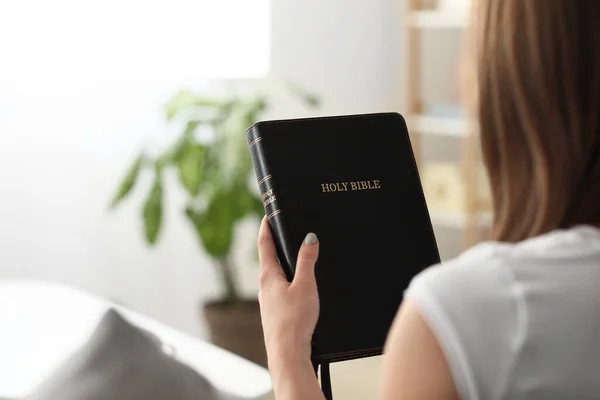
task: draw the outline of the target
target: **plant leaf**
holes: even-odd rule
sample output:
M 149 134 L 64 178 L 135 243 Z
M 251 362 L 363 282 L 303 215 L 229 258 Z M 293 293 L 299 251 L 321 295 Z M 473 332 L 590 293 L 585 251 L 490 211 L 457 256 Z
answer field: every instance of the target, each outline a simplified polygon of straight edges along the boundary
M 261 218 L 265 215 L 265 211 L 263 202 L 259 197 L 253 196 L 252 195 L 251 206 L 251 212 L 258 216 L 260 218 Z
M 174 144 L 170 147 L 162 154 L 158 158 L 156 162 L 156 168 L 160 170 L 168 165 L 180 162 L 188 147 L 192 144 L 187 137 L 183 136 L 177 139 Z
M 237 107 L 239 107 L 240 100 L 235 98 L 225 102 L 220 106 L 218 111 L 217 116 L 214 121 L 215 124 L 220 124 L 227 120 L 231 115 Z
M 203 121 L 202 121 L 198 120 L 189 120 L 186 124 L 186 126 L 183 134 L 185 138 L 189 140 L 189 139 L 193 138 L 194 135 L 197 129 Z M 209 120 L 205 121 L 204 122 L 210 123 L 209 122 L 211 121 Z
M 178 163 L 179 175 L 179 179 L 190 195 L 196 197 L 199 193 L 205 176 L 204 169 L 204 165 L 207 151 L 205 146 L 195 143 L 187 146 Z
M 308 106 L 314 108 L 319 106 L 320 102 L 319 98 L 315 95 L 307 91 L 298 85 L 288 81 L 287 86 L 291 94 L 296 96 L 303 102 Z
M 227 203 L 231 198 L 222 194 L 218 194 L 212 197 L 207 209 L 203 212 L 199 212 L 188 206 L 184 212 L 194 227 L 197 235 L 205 251 L 211 256 L 215 258 L 220 258 L 228 255 L 231 249 L 233 241 L 235 222 Z
M 303 101 L 310 107 L 316 108 L 317 107 L 320 105 L 320 101 L 319 98 L 314 95 L 308 93 L 304 93 L 306 94 L 303 97 Z
M 260 216 L 264 215 L 264 206 L 262 200 L 253 193 L 250 190 L 247 186 L 241 186 L 241 185 L 233 188 L 230 195 L 231 197 L 231 210 L 232 216 L 236 221 L 242 219 L 251 214 L 255 214 Z
M 222 100 L 215 98 L 204 97 L 192 92 L 188 90 L 182 90 L 174 95 L 166 104 L 165 107 L 166 116 L 167 120 L 171 120 L 177 116 L 182 111 L 186 109 L 200 107 L 206 107 L 210 108 L 219 107 L 223 104 Z
M 261 200 L 250 191 L 248 187 L 237 186 L 229 190 L 222 190 L 215 193 L 210 199 L 207 208 L 203 211 L 197 211 L 191 206 L 186 207 L 185 214 L 193 225 L 196 233 L 203 247 L 208 254 L 216 258 L 225 256 L 230 253 L 234 238 L 235 227 L 238 220 L 255 213 L 260 216 L 264 215 L 264 208 Z
M 144 158 L 143 154 L 140 154 L 134 161 L 130 167 L 122 180 L 118 190 L 116 194 L 113 198 L 110 205 L 111 208 L 115 208 L 131 191 L 135 185 L 143 162 Z
M 163 188 L 160 173 L 157 172 L 151 189 L 143 207 L 143 215 L 146 241 L 150 244 L 155 244 L 162 225 L 163 201 Z

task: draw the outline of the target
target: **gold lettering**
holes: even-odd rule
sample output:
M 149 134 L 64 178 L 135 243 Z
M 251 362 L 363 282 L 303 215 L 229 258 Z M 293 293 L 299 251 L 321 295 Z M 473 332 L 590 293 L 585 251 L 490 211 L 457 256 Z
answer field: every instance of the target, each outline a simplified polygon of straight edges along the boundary
M 263 202 L 264 206 L 266 206 L 271 203 L 275 201 L 276 201 L 276 196 L 272 196 L 270 197 L 266 200 Z
M 269 190 L 265 192 L 262 194 L 262 198 L 263 200 L 272 195 L 273 193 L 273 189 L 269 189 Z
M 354 191 L 359 190 L 370 190 L 381 189 L 380 180 L 368 180 L 366 181 L 353 181 L 339 182 L 325 183 L 321 184 L 322 190 L 323 193 L 330 192 Z

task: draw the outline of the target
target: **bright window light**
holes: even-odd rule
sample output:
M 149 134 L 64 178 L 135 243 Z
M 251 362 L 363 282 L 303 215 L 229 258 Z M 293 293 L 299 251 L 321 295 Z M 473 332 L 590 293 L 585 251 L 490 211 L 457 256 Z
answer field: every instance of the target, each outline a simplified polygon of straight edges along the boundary
M 270 0 L 4 0 L 0 0 L 0 79 L 14 82 L 53 81 L 75 80 L 81 81 L 128 80 L 160 80 L 195 81 L 202 79 L 252 78 L 261 77 L 268 73 L 270 61 Z

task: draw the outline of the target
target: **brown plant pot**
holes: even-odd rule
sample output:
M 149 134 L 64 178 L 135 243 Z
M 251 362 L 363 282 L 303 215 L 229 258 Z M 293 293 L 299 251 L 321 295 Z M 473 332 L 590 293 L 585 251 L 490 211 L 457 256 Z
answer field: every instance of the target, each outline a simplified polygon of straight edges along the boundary
M 267 360 L 258 301 L 254 300 L 248 300 L 233 304 L 219 301 L 206 303 L 203 308 L 204 316 L 209 328 L 210 338 L 213 344 L 240 356 L 262 366 L 267 367 Z

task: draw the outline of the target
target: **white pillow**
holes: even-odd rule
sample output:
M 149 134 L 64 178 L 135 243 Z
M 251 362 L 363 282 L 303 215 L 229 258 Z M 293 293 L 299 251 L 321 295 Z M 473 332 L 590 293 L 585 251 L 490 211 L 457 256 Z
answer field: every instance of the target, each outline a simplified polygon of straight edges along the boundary
M 160 342 L 150 334 L 129 323 L 118 313 L 111 309 L 102 318 L 96 330 L 86 344 L 56 370 L 27 400 L 165 400 L 169 399 L 186 400 L 216 400 L 233 399 L 233 397 L 220 392 L 209 382 L 190 367 L 176 360 L 162 350 Z

